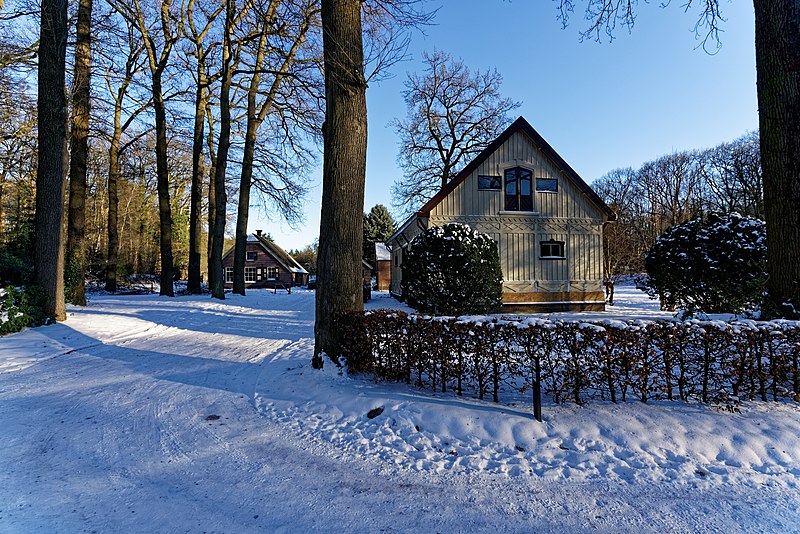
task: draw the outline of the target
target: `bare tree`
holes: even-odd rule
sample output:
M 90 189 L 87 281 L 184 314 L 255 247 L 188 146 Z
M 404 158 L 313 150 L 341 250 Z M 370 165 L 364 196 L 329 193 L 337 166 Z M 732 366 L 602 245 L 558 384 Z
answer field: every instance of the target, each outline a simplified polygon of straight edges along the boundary
M 637 196 L 635 192 L 639 175 L 633 168 L 615 169 L 592 183 L 593 188 L 616 215 L 615 220 L 604 227 L 603 236 L 603 255 L 604 285 L 606 289 L 606 301 L 613 306 L 615 286 L 623 276 L 637 274 L 643 271 L 643 260 L 646 252 L 652 244 L 645 234 L 641 232 L 641 220 L 637 215 Z
M 134 24 L 142 38 L 142 42 L 147 56 L 151 79 L 152 101 L 155 117 L 156 147 L 156 169 L 159 204 L 160 233 L 159 237 L 161 266 L 160 283 L 160 295 L 174 296 L 173 279 L 174 271 L 172 245 L 172 218 L 169 187 L 169 167 L 168 158 L 166 102 L 164 87 L 164 74 L 170 63 L 170 58 L 174 47 L 179 37 L 176 18 L 172 11 L 172 0 L 163 0 L 153 5 L 143 4 L 141 0 L 132 0 L 132 4 L 127 4 L 122 1 L 113 0 L 115 9 L 123 16 Z
M 400 151 L 398 161 L 405 175 L 393 185 L 393 203 L 408 212 L 423 203 L 449 182 L 468 161 L 482 150 L 504 130 L 511 121 L 510 113 L 521 104 L 500 95 L 502 76 L 495 70 L 473 72 L 459 59 L 454 59 L 447 53 L 436 50 L 423 56 L 427 67 L 423 74 L 411 74 L 405 84 L 404 96 L 408 114 L 404 120 L 395 119 L 391 123 L 399 137 Z
M 725 143 L 701 153 L 705 192 L 703 196 L 706 204 L 711 211 L 723 213 L 737 212 L 764 220 L 763 185 L 758 132 L 751 132 L 729 143 Z
M 119 198 L 121 183 L 123 179 L 121 159 L 126 150 L 148 132 L 147 128 L 123 142 L 123 137 L 140 115 L 150 107 L 152 101 L 150 97 L 138 98 L 132 97 L 131 90 L 137 76 L 145 70 L 147 60 L 144 54 L 144 49 L 133 21 L 110 15 L 110 19 L 104 26 L 105 46 L 99 48 L 99 61 L 103 66 L 103 77 L 108 94 L 111 119 L 108 149 L 107 199 L 105 291 L 117 292 L 117 281 L 120 244 L 119 209 Z
M 800 212 L 797 208 L 800 202 L 800 140 L 800 71 L 797 52 L 800 48 L 800 9 L 796 0 L 754 0 L 755 16 L 755 42 L 760 141 L 764 183 L 765 218 L 767 226 L 768 264 L 768 291 L 776 312 L 788 316 L 800 316 Z M 603 34 L 611 37 L 618 24 L 633 27 L 636 0 L 586 0 L 585 16 L 590 25 L 583 36 L 600 39 Z M 682 5 L 687 9 L 694 4 L 699 5 L 700 15 L 694 30 L 703 38 L 704 49 L 708 44 L 719 46 L 719 25 L 722 20 L 719 0 L 688 1 Z M 575 0 L 559 0 L 560 17 L 565 24 L 575 7 Z
M 192 46 L 190 54 L 194 56 L 195 80 L 195 109 L 193 133 L 192 182 L 191 186 L 188 279 L 187 291 L 191 293 L 200 293 L 201 279 L 201 265 L 200 242 L 202 234 L 201 206 L 204 169 L 203 163 L 204 155 L 206 112 L 209 102 L 209 88 L 220 73 L 209 73 L 208 61 L 217 46 L 214 42 L 207 42 L 214 24 L 225 5 L 219 4 L 207 6 L 201 1 L 189 0 L 185 14 L 186 24 L 189 30 L 188 38 Z M 196 11 L 202 16 L 202 26 L 198 25 Z
M 700 160 L 695 152 L 683 151 L 664 156 L 643 165 L 639 171 L 638 181 L 643 195 L 646 200 L 656 235 L 670 227 L 687 221 L 697 214 L 701 208 L 702 175 L 700 165 Z
M 66 320 L 64 297 L 64 247 L 62 221 L 64 210 L 65 175 L 64 171 L 66 148 L 66 104 L 65 83 L 67 27 L 67 0 L 43 0 L 41 10 L 38 79 L 38 160 L 36 180 L 35 245 L 35 271 L 36 281 L 46 294 L 45 313 L 57 320 Z
M 251 75 L 247 84 L 245 119 L 245 139 L 240 176 L 233 275 L 233 292 L 245 295 L 244 273 L 251 188 L 253 184 L 258 131 L 270 115 L 273 119 L 268 138 L 259 143 L 269 151 L 266 160 L 266 171 L 256 185 L 283 217 L 289 220 L 299 218 L 300 204 L 304 191 L 300 185 L 299 172 L 308 157 L 297 137 L 299 128 L 318 115 L 313 104 L 318 98 L 318 59 L 316 49 L 307 45 L 309 32 L 318 24 L 319 11 L 314 0 L 306 0 L 298 3 L 279 0 L 270 0 L 263 9 L 254 9 L 257 21 L 251 34 L 256 46 L 252 54 L 252 64 L 243 68 L 242 74 Z
M 233 76 L 233 65 L 234 60 L 233 47 L 233 31 L 236 18 L 236 9 L 235 0 L 225 0 L 225 21 L 222 50 L 222 67 L 220 79 L 221 85 L 219 98 L 220 114 L 220 128 L 217 143 L 217 157 L 214 178 L 215 213 L 211 254 L 209 258 L 209 267 L 210 289 L 214 298 L 224 299 L 224 274 L 222 262 L 226 216 L 227 193 L 225 187 L 225 180 L 230 146 L 231 120 L 231 102 L 230 95 Z
M 66 254 L 70 285 L 68 298 L 73 304 L 86 306 L 85 287 L 86 268 L 85 257 L 85 212 L 87 188 L 87 170 L 90 108 L 92 0 L 79 0 L 76 28 L 76 37 L 74 67 L 69 174 L 69 201 Z

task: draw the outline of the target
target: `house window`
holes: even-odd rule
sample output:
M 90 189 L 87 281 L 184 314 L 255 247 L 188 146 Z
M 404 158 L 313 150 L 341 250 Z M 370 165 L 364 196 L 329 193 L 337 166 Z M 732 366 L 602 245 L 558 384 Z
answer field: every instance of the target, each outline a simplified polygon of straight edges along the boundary
M 257 252 L 255 251 L 247 251 L 246 254 L 246 261 L 250 262 L 255 261 L 256 261 L 257 256 Z
M 506 170 L 504 174 L 505 182 L 505 210 L 512 211 L 533 211 L 532 184 L 532 171 L 520 167 L 516 167 L 511 169 Z
M 225 270 L 225 282 L 228 283 L 233 283 L 233 267 L 226 267 Z
M 245 278 L 245 282 L 248 283 L 252 283 L 257 281 L 256 276 L 256 268 L 254 267 L 245 267 L 244 272 Z
M 267 270 L 267 278 L 271 280 L 274 280 L 278 278 L 279 271 L 277 267 L 268 267 Z
M 551 192 L 556 193 L 558 190 L 558 183 L 557 179 L 545 178 L 536 178 L 536 192 Z
M 496 191 L 500 191 L 502 189 L 501 180 L 501 176 L 486 176 L 478 175 L 478 190 Z
M 564 248 L 565 243 L 562 241 L 549 240 L 547 241 L 541 241 L 540 246 L 540 259 L 565 259 Z

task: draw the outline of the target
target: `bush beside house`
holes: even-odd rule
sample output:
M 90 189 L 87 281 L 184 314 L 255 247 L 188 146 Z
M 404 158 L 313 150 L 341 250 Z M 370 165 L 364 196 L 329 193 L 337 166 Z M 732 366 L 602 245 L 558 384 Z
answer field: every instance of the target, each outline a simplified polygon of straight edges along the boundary
M 496 243 L 487 235 L 476 232 L 466 225 L 458 223 L 451 223 L 438 227 L 432 227 L 415 237 L 404 256 L 402 266 L 402 293 L 409 305 L 424 313 L 439 315 L 455 315 L 490 313 L 499 310 L 502 304 L 502 272 Z
M 649 294 L 660 299 L 662 308 L 672 310 L 678 307 L 686 310 L 689 315 L 699 312 L 710 313 L 739 313 L 758 306 L 762 302 L 766 279 L 766 233 L 764 221 L 733 213 L 725 215 L 710 215 L 693 219 L 685 223 L 674 226 L 662 234 L 646 256 L 645 265 L 649 278 L 647 284 Z

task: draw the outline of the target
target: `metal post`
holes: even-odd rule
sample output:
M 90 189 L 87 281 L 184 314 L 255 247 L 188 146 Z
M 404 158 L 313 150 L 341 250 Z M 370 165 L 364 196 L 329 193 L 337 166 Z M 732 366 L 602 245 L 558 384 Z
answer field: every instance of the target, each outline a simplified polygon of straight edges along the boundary
M 541 373 L 540 358 L 538 354 L 534 358 L 534 379 L 532 387 L 532 391 L 534 412 L 534 416 L 537 421 L 542 422 L 542 409 L 541 388 L 540 375 Z

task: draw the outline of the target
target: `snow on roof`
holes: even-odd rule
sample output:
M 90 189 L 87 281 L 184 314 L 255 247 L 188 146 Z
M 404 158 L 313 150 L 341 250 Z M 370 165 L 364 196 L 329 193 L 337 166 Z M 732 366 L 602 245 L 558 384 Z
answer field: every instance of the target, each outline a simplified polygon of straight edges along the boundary
M 248 234 L 247 238 L 247 242 L 259 242 L 259 240 L 256 236 L 255 234 Z
M 390 252 L 384 243 L 375 243 L 375 247 L 376 259 L 377 261 L 386 260 L 390 260 L 391 258 Z

